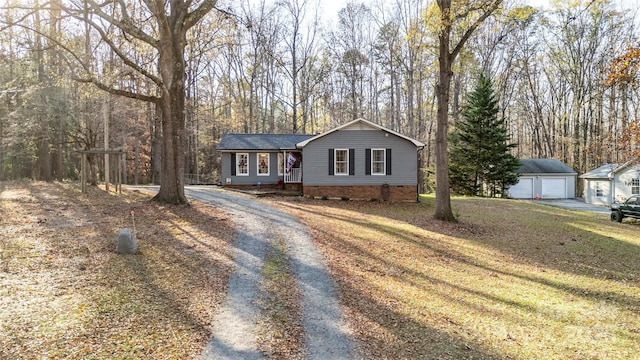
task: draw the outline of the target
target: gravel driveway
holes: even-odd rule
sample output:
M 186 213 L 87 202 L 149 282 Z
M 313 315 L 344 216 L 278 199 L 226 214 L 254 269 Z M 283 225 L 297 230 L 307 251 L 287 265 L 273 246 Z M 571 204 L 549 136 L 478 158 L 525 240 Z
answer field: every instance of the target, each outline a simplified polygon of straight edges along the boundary
M 260 312 L 257 303 L 262 272 L 263 261 L 271 240 L 278 237 L 286 240 L 292 269 L 302 293 L 303 326 L 305 334 L 305 359 L 351 359 L 355 357 L 354 348 L 349 338 L 350 334 L 340 309 L 336 294 L 335 285 L 327 271 L 322 257 L 312 243 L 309 235 L 302 224 L 292 217 L 249 196 L 212 187 L 186 187 L 185 191 L 188 198 L 214 205 L 229 214 L 235 223 L 237 230 L 237 237 L 234 243 L 236 270 L 229 280 L 227 297 L 214 321 L 213 328 L 213 338 L 203 352 L 202 359 L 259 359 L 263 357 L 256 345 L 257 322 Z
M 597 213 L 610 214 L 611 212 L 610 207 L 602 205 L 586 204 L 584 199 L 576 198 L 575 199 L 539 200 L 533 200 L 534 202 L 547 205 L 575 210 L 595 212 Z

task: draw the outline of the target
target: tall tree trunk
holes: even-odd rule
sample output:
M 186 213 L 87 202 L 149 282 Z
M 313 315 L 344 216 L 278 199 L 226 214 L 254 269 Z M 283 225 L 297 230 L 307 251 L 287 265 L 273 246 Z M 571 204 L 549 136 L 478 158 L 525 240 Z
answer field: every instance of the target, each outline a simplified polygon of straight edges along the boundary
M 157 185 L 161 184 L 162 163 L 163 149 L 162 145 L 163 141 L 163 136 L 161 120 L 161 116 L 162 110 L 157 103 L 152 110 L 150 103 L 147 107 L 149 116 L 150 133 L 152 137 L 151 144 L 152 182 Z
M 159 69 L 165 84 L 161 89 L 162 93 L 158 104 L 161 111 L 161 121 L 164 139 L 162 143 L 163 157 L 160 189 L 154 199 L 165 203 L 178 204 L 188 204 L 184 191 L 184 171 L 185 167 L 184 146 L 185 118 L 184 114 L 185 96 L 185 77 L 184 72 L 185 68 L 184 51 L 186 41 L 185 32 L 173 33 L 169 36 L 164 37 L 159 46 Z
M 447 141 L 448 133 L 448 120 L 449 98 L 450 88 L 452 73 L 452 63 L 453 59 L 450 53 L 450 44 L 451 22 L 450 23 L 451 0 L 442 0 L 438 2 L 442 15 L 441 29 L 439 36 L 439 65 L 438 82 L 436 87 L 437 105 L 437 115 L 435 145 L 436 191 L 436 205 L 435 218 L 447 221 L 455 221 L 451 206 L 450 197 L 450 182 L 448 170 L 448 145 Z
M 449 175 L 448 148 L 447 138 L 448 134 L 448 116 L 451 79 L 453 75 L 452 68 L 453 63 L 467 41 L 480 24 L 490 16 L 501 4 L 503 0 L 487 0 L 466 8 L 461 11 L 457 9 L 456 14 L 452 14 L 451 0 L 437 0 L 437 4 L 440 10 L 439 51 L 439 65 L 438 82 L 436 88 L 436 93 L 438 102 L 435 146 L 436 154 L 435 158 L 436 174 L 436 203 L 435 218 L 446 221 L 455 221 L 451 206 L 450 195 L 451 195 Z M 471 15 L 471 11 L 480 11 L 478 17 L 464 32 L 456 44 L 452 46 L 450 42 L 450 36 L 453 29 L 453 22 L 458 18 L 465 18 Z
M 51 166 L 50 141 L 49 136 L 50 130 L 48 124 L 48 114 L 45 109 L 48 103 L 47 79 L 45 73 L 45 68 L 44 49 L 42 37 L 40 10 L 35 11 L 35 30 L 36 28 L 35 44 L 36 48 L 34 53 L 37 70 L 38 83 L 44 88 L 38 91 L 39 105 L 36 110 L 37 117 L 40 126 L 38 159 L 37 161 L 38 165 L 35 174 L 37 180 L 51 181 Z M 39 5 L 36 1 L 36 7 Z

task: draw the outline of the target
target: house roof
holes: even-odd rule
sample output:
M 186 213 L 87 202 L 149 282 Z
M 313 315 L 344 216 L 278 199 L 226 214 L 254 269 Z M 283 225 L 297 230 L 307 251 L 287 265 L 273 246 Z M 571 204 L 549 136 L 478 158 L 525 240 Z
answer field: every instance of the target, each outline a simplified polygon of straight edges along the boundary
M 614 174 L 621 171 L 629 166 L 637 163 L 638 162 L 638 158 L 633 158 L 611 170 L 612 174 Z
M 299 148 L 302 148 L 310 142 L 327 135 L 337 131 L 352 127 L 362 126 L 384 131 L 409 141 L 413 143 L 417 147 L 421 148 L 425 146 L 423 143 L 398 133 L 394 131 L 360 118 L 347 123 L 337 127 L 324 133 L 317 135 L 305 140 L 300 142 L 295 145 Z
M 614 169 L 619 168 L 619 164 L 606 164 L 584 174 L 579 176 L 580 178 L 593 179 L 608 179 L 610 174 Z
M 612 179 L 615 174 L 629 167 L 629 166 L 637 163 L 639 159 L 638 158 L 634 158 L 622 164 L 606 164 L 599 167 L 595 169 L 580 176 L 580 178 L 591 179 Z
M 523 174 L 544 174 L 548 173 L 559 174 L 577 174 L 574 170 L 565 164 L 561 161 L 556 159 L 520 159 L 521 164 L 518 170 L 518 173 Z
M 273 150 L 275 151 L 289 149 L 296 149 L 296 144 L 312 137 L 314 135 L 291 134 L 224 134 L 222 137 L 217 149 L 223 151 L 246 150 L 244 151 L 259 150 Z

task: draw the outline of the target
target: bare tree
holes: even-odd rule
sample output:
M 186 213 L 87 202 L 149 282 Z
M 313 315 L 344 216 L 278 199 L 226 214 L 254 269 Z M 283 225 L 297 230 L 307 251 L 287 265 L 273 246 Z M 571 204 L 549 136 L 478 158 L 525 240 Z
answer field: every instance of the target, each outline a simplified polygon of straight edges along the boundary
M 310 95 L 304 91 L 309 79 L 304 77 L 312 64 L 312 60 L 316 50 L 316 41 L 318 25 L 318 21 L 317 2 L 314 7 L 308 0 L 288 0 L 279 2 L 279 4 L 284 10 L 284 14 L 288 21 L 289 27 L 285 27 L 285 33 L 283 38 L 288 56 L 287 65 L 281 68 L 286 75 L 291 84 L 292 132 L 297 134 L 300 130 L 305 131 L 304 127 L 299 123 L 299 106 L 304 104 Z M 303 113 L 302 125 L 307 124 L 308 118 L 303 106 Z
M 450 88 L 453 73 L 452 68 L 454 62 L 468 40 L 481 23 L 495 12 L 502 3 L 502 0 L 466 1 L 437 0 L 437 5 L 440 12 L 439 25 L 439 73 L 436 91 L 438 106 L 437 114 L 436 145 L 436 203 L 435 218 L 447 221 L 455 221 L 451 206 L 450 197 L 451 192 L 450 188 L 448 164 L 448 119 Z M 454 36 L 459 30 L 461 35 L 458 37 Z M 452 6 L 453 1 L 456 6 Z M 464 24 L 469 24 L 465 28 Z
M 91 0 L 70 2 L 63 10 L 70 16 L 89 25 L 93 31 L 99 35 L 100 41 L 95 47 L 106 47 L 115 53 L 135 76 L 141 77 L 156 86 L 148 92 L 124 86 L 120 86 L 114 78 L 98 76 L 91 66 L 78 56 L 70 55 L 82 65 L 83 73 L 79 75 L 79 80 L 92 83 L 102 90 L 114 94 L 154 103 L 161 119 L 162 129 L 162 165 L 160 190 L 154 199 L 163 202 L 177 204 L 186 204 L 187 200 L 184 193 L 184 179 L 185 159 L 184 155 L 185 101 L 185 49 L 187 42 L 187 32 L 215 7 L 217 0 L 192 1 L 188 0 L 145 0 L 142 7 L 138 8 L 121 0 L 102 2 Z M 152 63 L 140 63 L 136 61 L 140 52 L 153 53 L 156 61 Z M 123 34 L 124 41 L 116 42 L 111 34 L 114 28 Z

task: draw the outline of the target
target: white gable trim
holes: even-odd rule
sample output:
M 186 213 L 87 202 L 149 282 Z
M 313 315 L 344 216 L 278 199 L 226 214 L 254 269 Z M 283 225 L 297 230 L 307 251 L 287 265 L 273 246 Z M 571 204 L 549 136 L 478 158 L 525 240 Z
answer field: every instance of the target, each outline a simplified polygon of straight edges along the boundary
M 320 138 L 337 131 L 342 130 L 381 130 L 394 135 L 411 142 L 417 147 L 422 148 L 426 145 L 416 140 L 400 134 L 394 131 L 360 118 L 347 123 L 321 134 L 315 136 L 311 138 L 296 144 L 296 147 L 300 149 L 306 146 L 310 142 Z
M 638 158 L 634 158 L 630 160 L 619 166 L 611 171 L 608 176 L 611 179 L 613 179 L 616 173 L 617 173 L 625 169 L 629 166 L 637 162 L 638 160 Z

